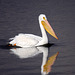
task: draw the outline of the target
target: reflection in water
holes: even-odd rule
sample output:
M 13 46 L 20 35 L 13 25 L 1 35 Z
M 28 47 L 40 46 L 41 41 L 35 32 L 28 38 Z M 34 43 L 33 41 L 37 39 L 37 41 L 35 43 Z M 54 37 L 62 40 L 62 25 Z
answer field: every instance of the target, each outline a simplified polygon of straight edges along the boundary
M 9 49 L 13 52 L 10 52 L 16 55 L 20 58 L 22 59 L 23 58 L 27 58 L 32 57 L 39 54 L 39 53 L 43 53 L 43 56 L 41 68 L 41 74 L 44 75 L 48 74 L 51 70 L 51 64 L 52 66 L 54 62 L 56 57 L 58 54 L 56 54 L 50 57 L 48 61 L 47 62 L 48 52 L 48 48 L 46 47 L 41 46 L 39 47 L 33 47 L 27 48 L 29 47 L 25 48 L 19 48 Z
M 46 72 L 47 75 L 50 71 L 51 73 L 51 68 L 54 63 L 54 61 L 55 61 L 57 56 L 59 53 L 58 51 L 57 53 L 50 57 L 49 58 L 45 65 L 43 67 L 43 71 Z

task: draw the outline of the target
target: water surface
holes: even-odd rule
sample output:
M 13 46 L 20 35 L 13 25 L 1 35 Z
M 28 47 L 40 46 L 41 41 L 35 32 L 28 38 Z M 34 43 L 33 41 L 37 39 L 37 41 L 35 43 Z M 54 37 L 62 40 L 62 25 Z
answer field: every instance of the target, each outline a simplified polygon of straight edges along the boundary
M 38 19 L 38 15 L 41 13 L 45 13 L 48 19 L 48 20 L 56 33 L 59 39 L 60 40 L 57 40 L 51 36 L 47 33 L 49 39 L 49 43 L 54 43 L 54 45 L 48 48 L 48 57 L 52 56 L 54 54 L 59 51 L 59 54 L 57 59 L 52 67 L 52 71 L 48 74 L 51 75 L 75 75 L 75 34 L 74 36 L 75 28 L 75 1 L 73 0 L 55 0 L 57 1 L 49 0 L 39 0 L 35 1 L 31 0 L 30 1 L 26 0 L 14 0 L 16 1 L 10 0 L 1 0 L 0 3 L 0 75 L 34 75 L 41 75 L 41 66 L 42 62 L 43 54 L 41 53 L 35 56 L 30 58 L 20 59 L 17 55 L 13 54 L 11 54 L 11 49 L 5 46 L 7 43 L 9 38 L 12 37 L 13 37 L 19 33 L 30 33 L 35 34 L 41 36 L 40 28 L 39 26 Z

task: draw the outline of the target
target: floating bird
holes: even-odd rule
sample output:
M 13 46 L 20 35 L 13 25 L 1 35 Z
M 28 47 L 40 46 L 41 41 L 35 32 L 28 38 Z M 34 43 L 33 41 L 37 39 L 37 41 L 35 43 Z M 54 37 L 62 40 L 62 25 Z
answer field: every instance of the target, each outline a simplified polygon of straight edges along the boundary
M 10 44 L 13 46 L 27 47 L 30 47 L 43 45 L 48 43 L 48 38 L 46 33 L 47 30 L 48 33 L 57 39 L 58 39 L 56 35 L 51 26 L 47 20 L 46 16 L 44 14 L 40 14 L 38 18 L 39 19 L 39 23 L 42 35 L 42 37 L 36 35 L 30 34 L 25 34 L 21 33 L 17 35 L 13 38 L 8 39 L 11 40 L 9 43 Z M 46 30 L 46 31 L 45 31 L 45 30 Z

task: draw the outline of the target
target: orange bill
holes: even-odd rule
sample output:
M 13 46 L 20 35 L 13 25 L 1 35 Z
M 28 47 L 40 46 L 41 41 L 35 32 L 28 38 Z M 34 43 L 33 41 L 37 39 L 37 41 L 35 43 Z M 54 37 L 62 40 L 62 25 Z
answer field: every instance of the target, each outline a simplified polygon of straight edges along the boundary
M 51 35 L 57 39 L 58 39 L 58 38 L 55 33 L 51 26 L 47 20 L 43 21 L 41 21 L 42 24 L 46 31 Z

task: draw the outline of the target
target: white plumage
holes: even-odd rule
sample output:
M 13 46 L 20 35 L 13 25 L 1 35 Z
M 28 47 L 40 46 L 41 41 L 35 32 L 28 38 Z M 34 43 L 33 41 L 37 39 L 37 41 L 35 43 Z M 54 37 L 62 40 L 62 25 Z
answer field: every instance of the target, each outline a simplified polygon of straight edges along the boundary
M 39 19 L 40 30 L 41 29 L 42 37 L 31 34 L 22 34 L 21 32 L 20 34 L 16 35 L 14 38 L 10 38 L 11 41 L 9 42 L 9 44 L 16 45 L 16 46 L 20 46 L 20 47 L 33 47 L 33 46 L 39 46 L 39 45 L 42 45 L 48 43 L 48 40 L 45 30 L 46 29 L 47 32 L 56 38 L 57 38 L 52 28 L 51 28 L 50 24 L 48 22 L 46 16 L 44 14 L 41 14 L 38 19 Z M 44 28 L 46 28 L 44 29 Z
M 34 34 L 22 34 L 22 33 L 18 35 L 13 38 L 9 38 L 13 40 L 9 42 L 11 43 L 10 44 L 14 45 L 16 43 L 17 46 L 24 47 L 31 47 L 39 43 L 40 40 L 41 42 L 42 38 L 41 37 L 33 35 Z

